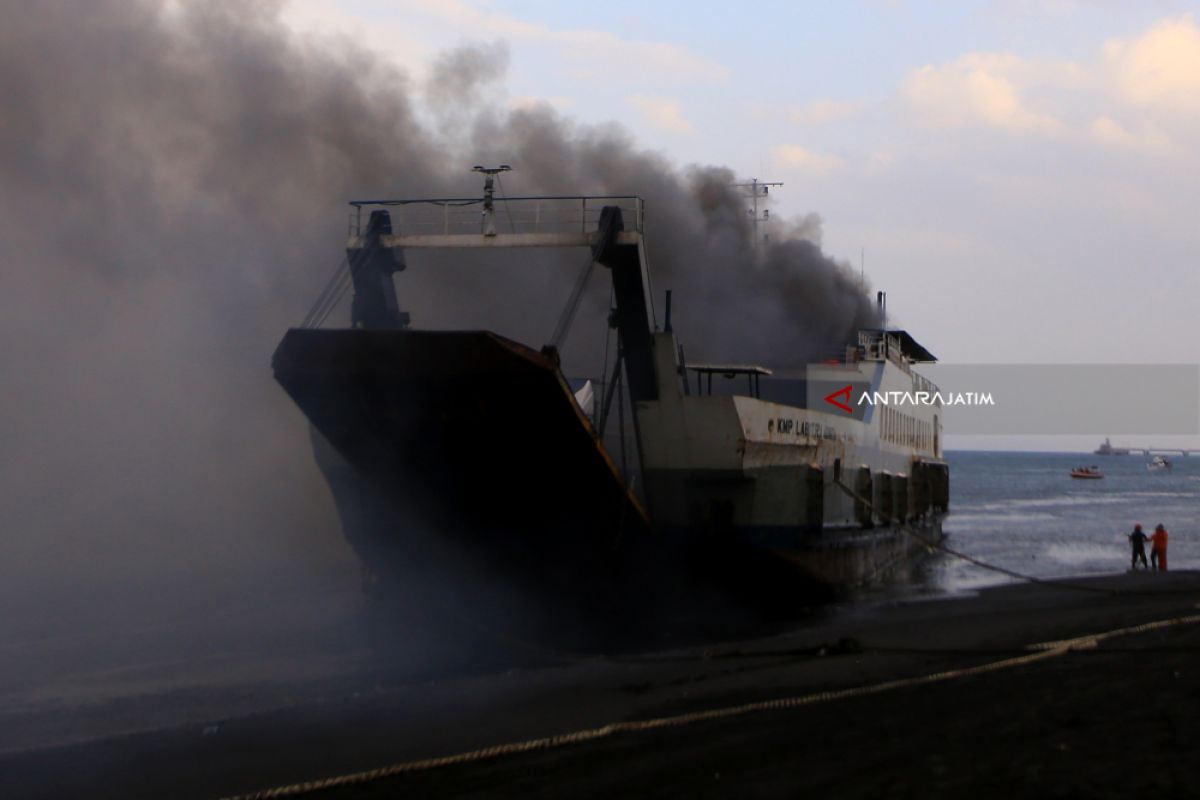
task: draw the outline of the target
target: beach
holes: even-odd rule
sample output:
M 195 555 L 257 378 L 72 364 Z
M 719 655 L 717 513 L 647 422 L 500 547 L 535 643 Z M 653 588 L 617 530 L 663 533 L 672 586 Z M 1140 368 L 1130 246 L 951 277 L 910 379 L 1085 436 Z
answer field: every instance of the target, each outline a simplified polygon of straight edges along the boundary
M 992 796 L 1117 797 L 1152 791 L 1174 796 L 1194 792 L 1189 749 L 1200 730 L 1193 711 L 1200 680 L 1193 655 L 1200 644 L 1200 572 L 1130 574 L 990 588 L 968 596 L 861 603 L 827 610 L 821 617 L 782 633 L 664 650 L 606 656 L 547 653 L 520 666 L 410 682 L 380 682 L 378 674 L 364 675 L 361 686 L 344 676 L 306 701 L 273 711 L 0 755 L 0 795 L 12 797 L 226 797 L 278 790 L 273 796 L 353 797 L 700 796 L 791 796 L 812 791 L 843 797 L 910 796 Z

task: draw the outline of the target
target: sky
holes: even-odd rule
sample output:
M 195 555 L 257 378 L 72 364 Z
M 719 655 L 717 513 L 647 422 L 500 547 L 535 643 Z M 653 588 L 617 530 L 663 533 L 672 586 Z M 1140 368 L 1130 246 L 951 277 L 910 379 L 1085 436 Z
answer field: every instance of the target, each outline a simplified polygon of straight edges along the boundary
M 579 123 L 622 126 L 642 147 L 660 152 L 676 164 L 727 164 L 745 179 L 779 181 L 771 212 L 786 218 L 814 211 L 822 217 L 824 251 L 864 269 L 870 283 L 888 294 L 889 322 L 904 326 L 946 363 L 1200 363 L 1200 339 L 1193 335 L 1195 306 L 1200 293 L 1200 234 L 1193 205 L 1200 183 L 1200 154 L 1192 144 L 1200 133 L 1200 3 L 1097 0 L 938 2 L 757 3 L 745 13 L 731 13 L 729 4 L 613 1 L 603 5 L 557 2 L 294 0 L 283 13 L 295 28 L 348 39 L 386 55 L 417 81 L 440 52 L 467 43 L 507 48 L 508 65 L 495 98 L 511 106 L 548 104 Z M 520 163 L 507 186 L 519 193 Z

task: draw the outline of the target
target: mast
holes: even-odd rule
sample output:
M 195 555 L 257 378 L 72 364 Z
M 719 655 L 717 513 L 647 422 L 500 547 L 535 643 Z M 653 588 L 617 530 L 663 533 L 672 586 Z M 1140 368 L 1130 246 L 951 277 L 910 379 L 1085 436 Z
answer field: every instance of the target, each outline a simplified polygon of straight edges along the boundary
M 765 233 L 760 239 L 759 230 L 760 220 L 763 224 L 769 221 L 769 209 L 764 209 L 760 217 L 759 210 L 759 198 L 765 198 L 769 193 L 769 187 L 779 187 L 785 185 L 781 182 L 774 182 L 760 181 L 755 177 L 748 182 L 732 184 L 733 187 L 744 190 L 743 195 L 752 200 L 752 207 L 748 211 L 752 219 L 753 231 L 753 245 L 756 249 L 762 241 L 767 241 Z

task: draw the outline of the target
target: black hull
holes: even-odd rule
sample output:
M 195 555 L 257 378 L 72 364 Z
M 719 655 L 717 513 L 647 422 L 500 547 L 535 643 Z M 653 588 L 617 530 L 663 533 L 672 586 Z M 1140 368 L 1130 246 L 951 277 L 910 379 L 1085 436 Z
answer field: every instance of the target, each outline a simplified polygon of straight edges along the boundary
M 833 587 L 854 587 L 885 580 L 905 564 L 929 552 L 943 540 L 942 525 L 944 513 L 930 513 L 924 517 L 910 521 L 905 527 L 883 526 L 866 529 L 859 527 L 834 528 L 826 530 L 805 548 L 779 551 L 777 555 L 792 564 L 811 581 Z
M 645 539 L 649 530 L 643 508 L 621 478 L 555 365 L 535 350 L 488 332 L 416 332 L 405 330 L 289 330 L 272 359 L 276 378 L 335 452 L 317 455 L 335 491 L 343 518 L 357 517 L 348 535 L 373 570 L 386 575 L 389 549 L 413 533 L 402 528 L 420 525 L 465 533 L 462 539 L 491 559 L 547 565 L 562 575 L 601 572 L 622 554 L 622 541 Z

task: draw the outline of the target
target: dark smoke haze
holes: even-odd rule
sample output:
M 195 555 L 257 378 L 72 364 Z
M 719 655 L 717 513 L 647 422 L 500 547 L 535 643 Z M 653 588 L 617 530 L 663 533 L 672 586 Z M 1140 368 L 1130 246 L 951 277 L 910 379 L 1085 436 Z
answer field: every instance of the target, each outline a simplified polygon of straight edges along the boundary
M 479 180 L 465 170 L 474 163 L 511 162 L 510 193 L 637 194 L 647 199 L 649 256 L 657 290 L 676 290 L 676 328 L 693 358 L 750 360 L 790 367 L 837 346 L 859 326 L 874 323 L 872 307 L 853 275 L 820 252 L 816 218 L 774 227 L 769 247 L 753 251 L 745 202 L 730 185 L 737 176 L 723 168 L 678 169 L 662 156 L 640 150 L 621 129 L 579 126 L 545 108 L 515 111 L 485 105 L 481 87 L 501 74 L 508 55 L 499 44 L 465 49 L 441 56 L 425 86 L 349 46 L 336 52 L 299 39 L 280 22 L 274 2 L 159 3 L 148 0 L 7 0 L 0 35 L 0 310 L 0 442 L 0 611 L 6 637 L 69 637 L 250 608 L 280 614 L 300 599 L 356 587 L 356 565 L 341 541 L 329 496 L 312 462 L 306 424 L 271 378 L 269 358 L 284 329 L 298 322 L 341 255 L 347 198 L 479 194 Z M 550 308 L 530 336 L 547 339 L 576 270 L 511 275 L 451 269 L 432 279 L 429 299 L 404 297 L 407 276 L 421 271 L 412 255 L 398 285 L 417 326 L 475 323 L 481 295 L 488 297 L 485 319 L 519 328 L 530 307 Z M 592 318 L 602 319 L 608 296 L 601 275 L 588 297 Z M 571 340 L 594 359 L 590 322 L 581 321 Z M 413 105 L 420 98 L 431 114 L 422 122 Z

